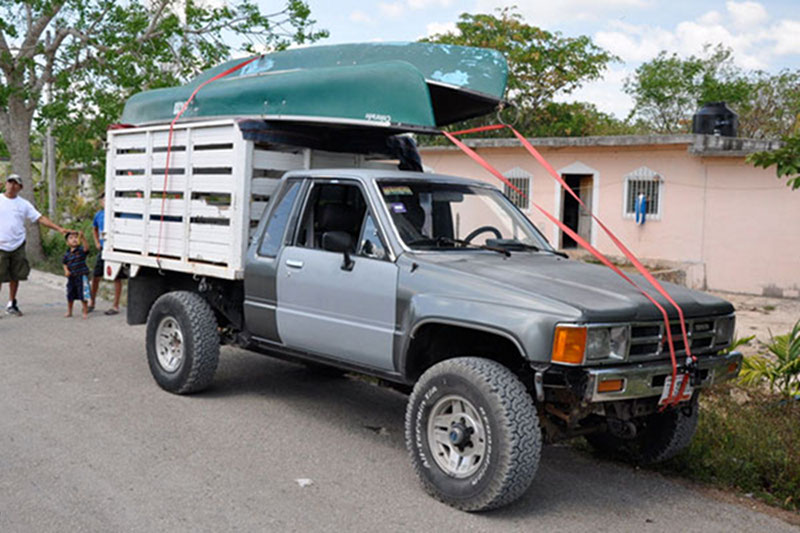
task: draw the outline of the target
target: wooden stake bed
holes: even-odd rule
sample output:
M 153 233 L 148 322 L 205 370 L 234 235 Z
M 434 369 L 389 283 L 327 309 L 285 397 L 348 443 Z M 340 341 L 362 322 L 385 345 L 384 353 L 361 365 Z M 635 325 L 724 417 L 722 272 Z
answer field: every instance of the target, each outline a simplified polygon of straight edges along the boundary
M 165 171 L 169 125 L 112 130 L 108 134 L 104 260 L 110 263 L 112 276 L 106 270 L 106 277 L 114 277 L 120 264 L 130 264 L 136 272 L 140 266 L 226 279 L 243 279 L 245 257 L 252 233 L 264 212 L 284 173 L 290 170 L 317 168 L 350 168 L 384 166 L 366 160 L 360 154 L 324 152 L 301 147 L 280 151 L 264 149 L 243 137 L 235 119 L 176 124 L 173 135 L 169 173 L 165 184 Z

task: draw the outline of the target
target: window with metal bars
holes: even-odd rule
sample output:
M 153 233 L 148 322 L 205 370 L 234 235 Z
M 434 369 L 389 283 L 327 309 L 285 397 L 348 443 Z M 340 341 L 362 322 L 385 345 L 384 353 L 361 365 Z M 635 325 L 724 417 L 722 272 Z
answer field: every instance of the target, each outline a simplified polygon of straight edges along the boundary
M 624 215 L 628 217 L 635 217 L 636 207 L 636 200 L 642 193 L 646 199 L 646 214 L 659 219 L 661 215 L 661 201 L 663 180 L 659 174 L 652 170 L 646 167 L 642 167 L 625 176 L 625 188 Z
M 504 184 L 504 193 L 514 204 L 522 210 L 529 210 L 529 201 L 532 177 L 529 173 L 517 167 L 516 167 L 504 173 L 504 175 L 513 186 L 517 188 L 520 192 L 518 192 L 507 184 Z

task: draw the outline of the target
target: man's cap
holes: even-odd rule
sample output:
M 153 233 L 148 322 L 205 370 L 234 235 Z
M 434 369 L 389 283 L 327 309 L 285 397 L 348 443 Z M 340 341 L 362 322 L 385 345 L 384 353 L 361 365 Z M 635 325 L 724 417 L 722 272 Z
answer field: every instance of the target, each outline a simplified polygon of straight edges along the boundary
M 11 174 L 7 177 L 6 181 L 13 181 L 20 185 L 20 186 L 24 186 L 22 180 L 20 176 L 16 174 Z

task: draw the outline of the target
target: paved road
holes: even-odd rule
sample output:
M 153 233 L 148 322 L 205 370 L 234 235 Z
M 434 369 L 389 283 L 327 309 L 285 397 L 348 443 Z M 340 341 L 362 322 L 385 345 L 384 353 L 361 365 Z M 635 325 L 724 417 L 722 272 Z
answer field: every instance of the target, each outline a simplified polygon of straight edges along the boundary
M 420 489 L 409 465 L 401 434 L 405 397 L 360 381 L 317 377 L 299 366 L 226 348 L 212 391 L 192 397 L 178 397 L 161 391 L 151 379 L 143 353 L 144 327 L 126 327 L 123 316 L 63 319 L 62 289 L 29 282 L 21 287 L 20 303 L 27 316 L 0 318 L 0 531 L 114 531 L 646 531 L 799 531 L 781 520 L 741 507 L 712 500 L 657 475 L 594 460 L 564 447 L 546 447 L 536 483 L 520 502 L 497 512 L 475 515 L 458 512 L 427 497 Z M 301 487 L 297 479 L 312 479 L 312 485 Z

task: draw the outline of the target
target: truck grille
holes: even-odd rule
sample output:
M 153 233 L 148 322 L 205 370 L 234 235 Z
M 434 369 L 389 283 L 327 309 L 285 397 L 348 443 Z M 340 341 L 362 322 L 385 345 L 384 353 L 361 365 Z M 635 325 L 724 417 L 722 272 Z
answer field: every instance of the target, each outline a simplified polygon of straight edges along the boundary
M 669 347 L 664 322 L 649 322 L 635 323 L 631 324 L 631 340 L 629 352 L 629 361 L 634 362 L 665 358 L 669 358 Z M 685 320 L 687 333 L 691 348 L 691 352 L 695 355 L 714 353 L 726 347 L 728 343 L 715 344 L 716 318 L 694 318 Z M 680 321 L 669 322 L 676 354 L 685 356 L 685 348 L 681 330 Z

